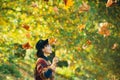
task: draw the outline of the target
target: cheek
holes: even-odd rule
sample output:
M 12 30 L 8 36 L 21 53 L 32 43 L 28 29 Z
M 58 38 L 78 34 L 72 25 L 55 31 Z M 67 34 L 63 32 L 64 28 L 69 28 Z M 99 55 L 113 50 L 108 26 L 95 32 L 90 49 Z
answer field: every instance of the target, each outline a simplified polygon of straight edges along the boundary
M 52 50 L 51 47 L 50 49 L 49 47 L 48 50 L 51 54 Z
M 52 52 L 51 48 L 47 47 L 49 48 L 44 49 L 47 51 L 45 52 L 51 53 Z
M 47 48 L 48 51 L 51 51 L 51 48 Z

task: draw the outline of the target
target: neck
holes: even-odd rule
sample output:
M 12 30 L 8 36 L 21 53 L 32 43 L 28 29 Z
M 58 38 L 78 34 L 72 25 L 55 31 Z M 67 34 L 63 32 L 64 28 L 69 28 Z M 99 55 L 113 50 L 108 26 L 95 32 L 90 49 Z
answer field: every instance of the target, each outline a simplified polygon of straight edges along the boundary
M 46 57 L 45 54 L 42 58 L 46 60 L 47 62 L 48 60 L 47 55 Z

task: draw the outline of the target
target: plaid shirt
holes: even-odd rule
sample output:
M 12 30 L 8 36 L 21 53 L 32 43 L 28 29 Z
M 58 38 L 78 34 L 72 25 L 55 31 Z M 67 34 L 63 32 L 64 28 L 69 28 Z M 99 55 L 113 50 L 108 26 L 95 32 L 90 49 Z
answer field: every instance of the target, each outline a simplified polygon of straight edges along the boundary
M 35 80 L 54 80 L 53 73 L 52 69 L 50 67 L 49 69 L 50 63 L 49 62 L 42 58 L 38 58 L 37 63 L 36 61 L 35 74 Z

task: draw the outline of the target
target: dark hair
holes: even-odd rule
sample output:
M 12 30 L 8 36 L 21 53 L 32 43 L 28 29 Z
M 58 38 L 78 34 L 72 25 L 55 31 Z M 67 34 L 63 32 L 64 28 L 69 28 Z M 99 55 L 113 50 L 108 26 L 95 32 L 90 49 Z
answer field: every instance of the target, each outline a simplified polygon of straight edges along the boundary
M 42 50 L 45 46 L 49 44 L 48 41 L 48 39 L 44 40 L 39 40 L 36 45 L 37 53 L 36 52 L 38 59 L 40 57 L 44 58 L 45 56 L 44 57 L 44 52 Z
M 41 50 L 37 50 L 37 57 L 40 58 L 38 57 L 43 57 L 44 55 L 43 51 Z

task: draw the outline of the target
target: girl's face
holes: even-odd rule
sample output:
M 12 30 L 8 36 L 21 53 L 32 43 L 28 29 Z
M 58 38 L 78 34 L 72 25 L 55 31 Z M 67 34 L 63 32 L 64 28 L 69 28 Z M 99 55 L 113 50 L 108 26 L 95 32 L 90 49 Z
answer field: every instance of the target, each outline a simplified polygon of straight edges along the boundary
M 49 44 L 47 45 L 43 48 L 43 52 L 48 55 L 50 55 L 51 52 L 52 54 L 52 48 Z

